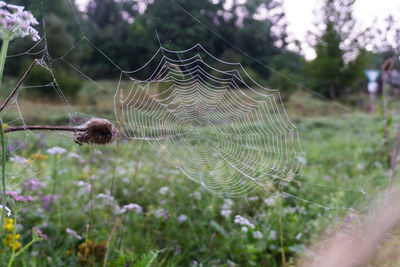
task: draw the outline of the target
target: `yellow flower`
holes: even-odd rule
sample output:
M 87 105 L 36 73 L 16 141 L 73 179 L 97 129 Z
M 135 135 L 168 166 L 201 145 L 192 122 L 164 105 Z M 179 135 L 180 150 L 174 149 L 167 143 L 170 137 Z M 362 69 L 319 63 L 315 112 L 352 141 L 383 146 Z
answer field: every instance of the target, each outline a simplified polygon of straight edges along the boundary
M 3 129 L 6 129 L 10 127 L 8 125 L 3 123 Z
M 4 228 L 9 231 L 11 231 L 13 229 L 13 225 L 9 223 L 5 225 Z
M 40 153 L 35 153 L 31 155 L 30 158 L 32 160 L 44 160 L 48 159 L 48 156 L 46 155 L 44 155 Z
M 17 250 L 21 247 L 21 243 L 17 241 L 15 241 L 15 244 L 14 249 Z M 10 246 L 12 249 L 12 242 Z
M 3 243 L 7 246 L 11 248 L 13 247 L 13 242 L 14 244 L 14 249 L 17 250 L 21 247 L 21 243 L 18 241 L 16 240 L 20 238 L 20 236 L 18 233 L 15 238 L 15 244 L 13 241 L 13 234 L 7 234 L 7 236 L 3 239 Z

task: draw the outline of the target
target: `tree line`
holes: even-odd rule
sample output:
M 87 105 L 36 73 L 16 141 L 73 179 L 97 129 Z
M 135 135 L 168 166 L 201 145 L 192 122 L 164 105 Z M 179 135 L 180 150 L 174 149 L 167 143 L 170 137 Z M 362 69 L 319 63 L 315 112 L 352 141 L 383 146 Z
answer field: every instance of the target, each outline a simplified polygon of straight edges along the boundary
M 44 0 L 40 1 L 16 0 L 11 2 L 24 6 L 34 14 L 46 26 L 41 29 L 41 35 L 45 33 L 48 51 L 54 63 L 54 73 L 62 88 L 69 95 L 76 95 L 82 85 L 82 78 L 63 61 L 58 59 L 63 56 L 84 36 L 88 38 L 98 50 L 83 42 L 63 58 L 76 66 L 93 79 L 117 79 L 120 72 L 101 53 L 105 54 L 123 69 L 137 69 L 148 61 L 161 44 L 168 49 L 181 50 L 200 43 L 217 58 L 233 62 L 241 62 L 252 77 L 263 85 L 279 89 L 284 97 L 289 96 L 299 86 L 289 80 L 294 80 L 331 99 L 342 97 L 358 92 L 365 82 L 364 69 L 376 67 L 383 58 L 398 54 L 398 47 L 386 44 L 374 49 L 374 53 L 365 49 L 376 37 L 371 29 L 355 32 L 357 22 L 352 15 L 355 0 L 326 0 L 321 9 L 316 11 L 322 19 L 316 31 L 310 33 L 310 43 L 316 51 L 316 58 L 308 63 L 298 52 L 288 49 L 289 38 L 282 0 L 248 0 L 244 1 L 208 0 L 195 1 L 173 0 L 134 1 L 130 0 L 90 0 L 85 10 L 80 11 L 72 0 Z M 20 77 L 33 58 L 26 56 L 10 58 L 6 72 L 10 76 Z M 33 84 L 44 84 L 51 79 L 48 72 L 36 67 L 26 82 Z M 10 54 L 25 51 L 33 45 L 23 39 L 14 41 L 10 48 Z M 394 22 L 388 19 L 388 26 L 381 35 L 393 30 Z M 49 88 L 43 88 L 37 93 L 51 95 Z M 258 63 L 235 49 L 239 49 L 259 61 Z M 397 40 L 400 45 L 400 35 L 397 30 Z M 261 65 L 269 65 L 273 72 Z

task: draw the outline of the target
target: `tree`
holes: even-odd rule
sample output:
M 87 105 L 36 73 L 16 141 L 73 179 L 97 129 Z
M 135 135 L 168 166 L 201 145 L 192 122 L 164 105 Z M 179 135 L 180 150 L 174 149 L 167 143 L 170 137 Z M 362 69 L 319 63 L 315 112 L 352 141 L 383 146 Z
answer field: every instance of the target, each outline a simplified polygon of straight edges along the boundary
M 332 99 L 343 96 L 346 92 L 354 88 L 356 84 L 363 76 L 363 72 L 368 63 L 368 57 L 366 51 L 361 45 L 367 38 L 365 32 L 356 32 L 355 29 L 356 22 L 352 15 L 352 9 L 356 0 L 325 0 L 322 12 L 324 30 L 314 35 L 316 41 L 314 46 L 317 56 L 314 60 L 309 63 L 306 69 L 313 78 L 311 87 L 318 92 Z

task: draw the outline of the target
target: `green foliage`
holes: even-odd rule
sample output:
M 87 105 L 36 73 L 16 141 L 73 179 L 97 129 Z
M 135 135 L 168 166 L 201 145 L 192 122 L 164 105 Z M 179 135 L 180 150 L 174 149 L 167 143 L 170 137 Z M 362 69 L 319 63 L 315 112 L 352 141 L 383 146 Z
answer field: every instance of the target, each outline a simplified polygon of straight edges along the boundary
M 342 96 L 354 89 L 359 81 L 364 77 L 363 72 L 367 66 L 369 59 L 366 52 L 361 48 L 360 41 L 365 37 L 365 33 L 354 33 L 354 27 L 356 23 L 352 16 L 352 10 L 355 0 L 326 0 L 322 10 L 323 14 L 323 25 L 325 26 L 323 32 L 316 36 L 316 40 L 315 49 L 318 56 L 306 66 L 306 70 L 313 78 L 308 85 L 318 92 L 332 99 Z
M 121 253 L 117 259 L 109 266 L 116 266 L 127 267 L 132 266 L 139 267 L 151 267 L 157 258 L 157 256 L 159 252 L 155 251 L 157 252 L 150 251 L 150 252 L 144 254 L 139 257 L 133 254 L 129 254 Z
M 282 99 L 286 102 L 292 93 L 299 89 L 298 84 L 302 84 L 304 81 L 302 70 L 304 61 L 300 56 L 292 52 L 285 52 L 273 58 L 270 66 L 278 73 L 272 72 L 267 84 L 270 88 L 275 89 L 279 89 Z
M 32 70 L 25 81 L 23 85 L 29 86 L 33 86 L 33 88 L 26 89 L 26 93 L 34 97 L 39 97 L 47 100 L 56 98 L 60 93 L 56 90 L 61 90 L 64 95 L 74 100 L 83 86 L 83 81 L 80 77 L 61 68 L 56 70 L 54 74 L 57 83 L 56 85 L 50 71 L 40 66 L 35 66 Z M 52 85 L 54 84 L 54 88 Z

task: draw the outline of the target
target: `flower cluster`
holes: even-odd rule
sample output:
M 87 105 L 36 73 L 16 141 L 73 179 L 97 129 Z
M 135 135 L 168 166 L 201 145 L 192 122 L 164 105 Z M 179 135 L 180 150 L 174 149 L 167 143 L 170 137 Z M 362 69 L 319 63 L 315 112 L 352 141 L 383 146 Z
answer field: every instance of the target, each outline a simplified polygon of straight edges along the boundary
M 37 189 L 45 186 L 45 183 L 44 183 L 40 181 L 36 178 L 33 178 L 28 180 L 24 183 L 23 188 L 25 190 L 29 189 L 29 190 L 33 191 L 37 190 Z
M 143 211 L 142 207 L 140 205 L 133 203 L 129 203 L 131 204 L 124 205 L 121 210 L 120 213 L 125 213 L 129 211 L 133 211 L 138 214 L 142 213 Z
M 13 247 L 13 242 L 14 244 L 13 238 L 13 234 L 9 233 L 9 235 L 8 233 L 4 239 L 3 238 L 3 243 L 7 246 L 11 248 Z M 17 240 L 20 238 L 20 234 L 16 234 L 15 239 L 14 249 L 17 250 L 21 247 L 21 243 Z
M 179 223 L 181 223 L 185 222 L 188 218 L 186 215 L 182 214 L 180 214 L 177 219 Z
M 7 191 L 6 194 L 12 197 L 15 201 L 20 202 L 26 203 L 27 201 L 29 202 L 33 202 L 34 200 L 35 199 L 31 196 L 24 197 L 24 196 L 18 194 L 17 192 L 13 191 Z
M 50 194 L 51 195 L 46 195 L 41 198 L 40 200 L 42 203 L 44 209 L 48 211 L 50 210 L 50 205 L 55 202 L 58 198 L 58 195 L 54 195 Z
M 232 212 L 231 208 L 233 204 L 233 201 L 229 199 L 225 199 L 220 214 L 225 217 L 229 217 Z
M 51 155 L 63 154 L 67 152 L 67 150 L 61 147 L 55 146 L 46 150 L 48 154 L 49 153 Z
M 29 165 L 31 162 L 27 159 L 21 156 L 16 155 L 16 156 L 10 158 L 11 163 L 12 162 L 14 162 L 24 165 Z
M 83 239 L 82 238 L 81 236 L 77 234 L 77 232 L 69 228 L 67 228 L 66 231 L 66 233 L 70 234 L 70 235 L 79 240 Z
M 154 214 L 156 218 L 160 218 L 163 217 L 164 219 L 168 219 L 170 215 L 168 211 L 168 210 L 162 208 L 158 208 L 154 213 Z
M 16 234 L 15 237 L 15 243 L 14 240 L 14 236 L 12 232 L 13 232 L 14 227 L 13 222 L 14 224 L 14 220 L 10 218 L 9 218 L 7 219 L 6 219 L 4 224 L 3 225 L 3 229 L 5 229 L 9 233 L 5 235 L 5 238 L 3 239 L 3 243 L 7 246 L 11 248 L 13 248 L 13 243 L 14 245 L 14 249 L 17 250 L 21 247 L 21 243 L 17 240 L 20 238 L 20 234 Z
M 5 3 L 4 1 L 0 1 L 0 38 L 4 40 L 6 39 L 11 40 L 16 38 L 29 36 L 35 41 L 39 41 L 40 37 L 37 30 L 32 26 L 39 24 L 31 12 L 25 11 L 23 6 L 19 6 Z
M 247 219 L 239 215 L 236 215 L 234 221 L 235 224 L 238 224 L 242 226 L 241 230 L 244 232 L 246 232 L 248 231 L 248 227 L 252 229 L 256 228 L 255 227 L 254 224 L 250 223 L 251 222 Z
M 33 235 L 37 237 L 35 238 L 40 238 L 46 240 L 47 240 L 47 235 L 42 232 L 41 230 L 36 227 L 34 227 L 33 230 Z

